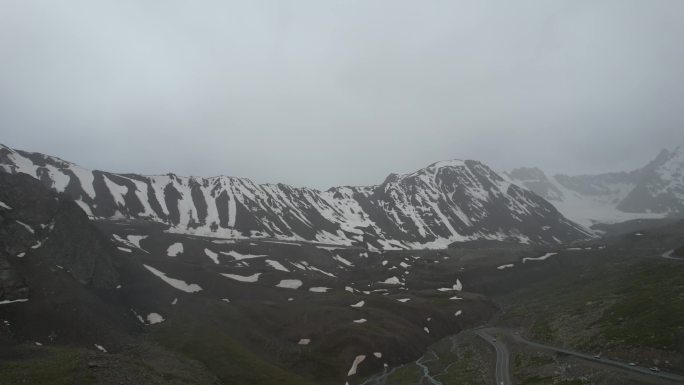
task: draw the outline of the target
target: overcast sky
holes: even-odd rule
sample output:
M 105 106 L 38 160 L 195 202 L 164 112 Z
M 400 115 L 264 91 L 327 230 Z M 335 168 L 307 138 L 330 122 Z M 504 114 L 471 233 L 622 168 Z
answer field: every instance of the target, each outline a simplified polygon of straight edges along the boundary
M 345 0 L 265 1 L 17 0 L 0 0 L 0 142 L 13 147 L 56 155 L 87 167 L 112 171 L 210 176 L 219 174 L 249 177 L 258 182 L 281 182 L 322 188 L 380 183 L 389 172 L 407 173 L 438 160 L 456 158 L 479 159 L 499 171 L 522 165 L 539 166 L 550 172 L 586 173 L 637 168 L 655 156 L 660 149 L 684 143 L 684 0 L 454 1 Z

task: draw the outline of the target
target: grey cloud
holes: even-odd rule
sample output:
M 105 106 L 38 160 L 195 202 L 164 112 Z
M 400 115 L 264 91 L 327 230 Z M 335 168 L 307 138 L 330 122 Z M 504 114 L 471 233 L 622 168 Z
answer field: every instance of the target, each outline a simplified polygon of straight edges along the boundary
M 678 0 L 640 1 L 313 1 L 65 1 L 5 1 L 0 4 L 0 142 L 19 148 L 50 153 L 89 167 L 124 172 L 246 176 L 260 182 L 281 182 L 325 188 L 332 185 L 379 183 L 389 172 L 408 172 L 443 158 L 474 158 L 501 169 L 533 164 L 554 172 L 581 173 L 636 168 L 662 149 L 683 143 L 684 57 L 684 3 Z

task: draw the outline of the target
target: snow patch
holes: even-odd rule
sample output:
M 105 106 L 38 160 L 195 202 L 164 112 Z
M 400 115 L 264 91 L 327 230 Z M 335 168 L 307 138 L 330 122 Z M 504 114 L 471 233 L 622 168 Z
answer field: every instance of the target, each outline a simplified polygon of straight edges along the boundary
M 266 259 L 265 262 L 273 268 L 277 270 L 283 271 L 286 272 L 290 272 L 290 270 L 288 269 L 279 262 L 277 261 Z
M 165 320 L 160 314 L 156 313 L 151 313 L 147 315 L 147 320 L 150 325 L 155 324 L 163 322 Z
M 248 276 L 244 276 L 235 274 L 221 273 L 221 275 L 234 280 L 242 282 L 251 282 L 249 283 L 257 282 L 261 274 L 262 273 L 256 273 L 252 275 Z
M 10 300 L 6 300 L 0 301 L 0 305 L 15 303 L 26 302 L 29 300 L 26 298 L 24 299 Z
M 220 252 L 221 254 L 226 255 L 232 257 L 236 261 L 240 261 L 245 259 L 249 259 L 265 257 L 268 255 L 262 255 L 244 254 L 234 251 L 230 251 L 228 252 Z
M 147 235 L 128 235 L 127 237 L 128 241 L 137 247 L 137 248 L 142 249 L 139 242 L 148 237 Z
M 171 286 L 177 289 L 188 293 L 192 293 L 197 292 L 203 290 L 200 286 L 196 284 L 189 284 L 181 280 L 168 277 L 166 274 L 150 266 L 142 264 L 146 269 L 158 277 Z
M 348 372 L 348 376 L 356 375 L 357 371 L 358 365 L 364 361 L 366 357 L 365 355 L 360 355 L 356 356 L 349 371 Z
M 301 280 L 293 279 L 285 279 L 287 280 L 282 280 L 275 286 L 278 287 L 292 289 L 298 289 L 303 284 Z
M 553 252 L 549 252 L 551 253 L 547 253 L 540 257 L 529 257 L 523 258 L 522 262 L 524 263 L 527 261 L 538 261 L 545 260 L 550 257 L 554 255 L 557 255 L 557 253 Z
M 35 230 L 25 223 L 18 220 L 15 220 L 16 222 L 22 226 L 28 231 L 32 234 L 35 234 Z
M 355 304 L 350 305 L 351 307 L 358 308 L 363 307 L 365 305 L 365 301 L 362 300 Z
M 183 249 L 183 244 L 179 242 L 175 243 L 174 243 L 168 247 L 167 251 L 167 255 L 171 257 L 175 257 L 182 253 L 183 253 L 184 247 Z
M 332 288 L 324 287 L 312 287 L 308 289 L 310 290 L 308 291 L 320 293 L 324 293 L 331 289 Z
M 350 267 L 354 266 L 353 263 L 352 263 L 344 258 L 336 254 L 336 255 L 333 256 L 333 259 L 345 265 Z
M 216 264 L 219 264 L 218 253 L 214 252 L 211 250 L 207 248 L 205 248 L 204 251 L 207 256 Z
M 397 285 L 401 284 L 401 281 L 395 276 L 388 278 L 381 283 L 393 285 Z

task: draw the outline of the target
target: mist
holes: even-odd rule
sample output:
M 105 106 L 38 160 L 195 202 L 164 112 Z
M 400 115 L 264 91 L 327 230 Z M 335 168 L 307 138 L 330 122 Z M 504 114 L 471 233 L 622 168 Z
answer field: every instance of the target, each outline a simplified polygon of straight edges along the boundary
M 443 159 L 477 159 L 500 171 L 520 166 L 539 166 L 549 173 L 592 173 L 639 168 L 661 149 L 684 144 L 684 22 L 684 3 L 680 1 L 394 1 L 258 1 L 233 2 L 71 1 L 1 1 L 0 5 L 0 144 L 55 155 L 89 168 L 123 172 L 209 176 L 224 175 L 248 177 L 258 182 L 283 182 L 299 186 L 367 185 L 380 183 L 391 172 L 406 173 Z

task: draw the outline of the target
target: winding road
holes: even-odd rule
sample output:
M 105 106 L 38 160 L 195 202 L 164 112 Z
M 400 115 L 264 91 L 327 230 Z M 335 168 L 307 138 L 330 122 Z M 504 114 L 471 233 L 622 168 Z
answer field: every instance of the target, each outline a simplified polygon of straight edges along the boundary
M 505 345 L 499 340 L 494 338 L 492 334 L 500 335 L 505 334 L 511 337 L 514 341 L 537 348 L 564 354 L 593 362 L 597 364 L 615 367 L 620 369 L 643 374 L 655 377 L 676 383 L 684 383 L 684 376 L 672 373 L 657 371 L 653 371 L 648 368 L 606 358 L 598 358 L 593 355 L 566 349 L 538 343 L 527 340 L 516 334 L 512 336 L 508 330 L 495 328 L 475 330 L 476 334 L 494 346 L 497 354 L 496 371 L 496 385 L 506 385 L 513 384 L 510 379 L 509 360 L 509 355 Z
M 669 250 L 661 255 L 661 257 L 668 259 L 682 261 L 684 261 L 684 257 L 679 257 L 673 256 L 674 250 Z
M 480 329 L 475 331 L 475 333 L 493 346 L 496 352 L 496 367 L 495 376 L 497 385 L 512 385 L 513 383 L 510 376 L 509 361 L 509 354 L 505 344 L 488 333 L 489 330 Z

